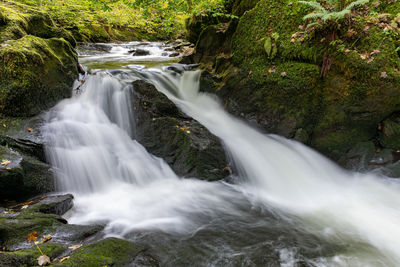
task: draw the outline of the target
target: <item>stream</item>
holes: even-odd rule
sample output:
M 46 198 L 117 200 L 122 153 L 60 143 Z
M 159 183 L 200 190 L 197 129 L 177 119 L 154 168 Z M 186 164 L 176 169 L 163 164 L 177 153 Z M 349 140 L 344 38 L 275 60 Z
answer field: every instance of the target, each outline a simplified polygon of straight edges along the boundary
M 200 70 L 186 71 L 180 74 L 166 70 L 170 66 L 182 66 L 176 57 L 169 57 L 172 52 L 165 53 L 166 44 L 133 42 L 122 44 L 105 44 L 87 45 L 80 48 L 80 62 L 90 70 L 83 83 L 76 81 L 73 97 L 62 101 L 47 113 L 43 132 L 47 142 L 46 152 L 49 161 L 55 170 L 59 191 L 75 194 L 75 206 L 68 216 L 69 224 L 103 224 L 105 236 L 117 236 L 148 245 L 165 266 L 400 266 L 400 185 L 397 180 L 371 174 L 364 174 L 347 171 L 301 143 L 274 135 L 264 134 L 226 112 L 216 96 L 201 92 L 199 86 Z M 237 172 L 232 182 L 208 182 L 193 178 L 178 177 L 165 161 L 148 153 L 144 147 L 134 139 L 135 127 L 132 105 L 132 81 L 143 79 L 152 83 L 187 115 L 195 119 L 221 140 L 228 156 Z M 128 53 L 133 47 L 148 50 L 150 55 L 133 56 Z

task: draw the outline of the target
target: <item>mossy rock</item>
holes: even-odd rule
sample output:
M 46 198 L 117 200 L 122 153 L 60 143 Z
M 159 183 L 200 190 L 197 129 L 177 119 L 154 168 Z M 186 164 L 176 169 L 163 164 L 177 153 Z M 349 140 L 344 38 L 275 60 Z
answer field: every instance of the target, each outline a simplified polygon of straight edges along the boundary
M 0 165 L 0 189 L 2 193 L 0 200 L 1 203 L 6 200 L 11 201 L 11 200 L 22 201 L 38 194 L 50 192 L 55 190 L 53 173 L 51 172 L 51 168 L 48 164 L 44 162 L 44 156 L 41 146 L 27 141 L 20 141 L 7 137 L 0 137 L 0 159 L 3 161 L 7 161 L 11 162 L 7 166 Z
M 77 266 L 81 267 L 104 266 L 130 266 L 129 264 L 134 263 L 137 256 L 147 250 L 146 248 L 125 240 L 114 238 L 108 238 L 98 242 L 86 245 L 72 253 L 69 259 L 61 263 L 55 264 L 55 266 Z M 160 266 L 157 260 L 153 259 L 152 263 L 148 266 Z
M 24 249 L 11 252 L 0 252 L 0 267 L 19 266 L 38 266 L 37 258 L 42 255 L 37 248 L 33 245 L 33 247 L 28 249 Z M 42 252 L 50 258 L 51 261 L 58 257 L 67 250 L 67 247 L 63 245 L 56 243 L 51 242 L 40 245 L 39 246 Z
M 135 112 L 136 130 L 136 139 L 151 153 L 164 159 L 178 175 L 197 178 L 211 181 L 223 179 L 228 174 L 223 171 L 227 164 L 225 154 L 220 141 L 204 127 L 192 119 L 187 117 L 177 109 L 173 102 L 160 92 L 151 84 L 144 81 L 135 81 L 133 84 L 134 93 L 133 100 Z
M 0 57 L 4 64 L 0 68 L 0 113 L 10 116 L 32 116 L 52 106 L 58 101 L 71 95 L 71 87 L 73 82 L 77 76 L 77 55 L 70 43 L 61 38 L 42 39 L 31 35 L 27 35 L 17 40 L 12 40 L 2 44 L 0 48 Z

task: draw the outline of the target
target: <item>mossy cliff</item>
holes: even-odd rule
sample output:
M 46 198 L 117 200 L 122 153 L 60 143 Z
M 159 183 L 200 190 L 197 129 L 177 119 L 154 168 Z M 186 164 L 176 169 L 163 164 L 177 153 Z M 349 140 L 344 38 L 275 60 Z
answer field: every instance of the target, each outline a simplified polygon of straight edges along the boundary
M 333 58 L 333 64 L 327 76 L 322 79 L 320 74 L 325 44 L 325 36 L 323 32 L 307 30 L 303 17 L 312 10 L 296 1 L 282 0 L 263 0 L 259 1 L 235 1 L 233 6 L 237 8 L 238 21 L 232 20 L 229 25 L 222 28 L 222 24 L 212 26 L 216 28 L 214 36 L 225 34 L 215 39 L 208 37 L 209 48 L 215 43 L 224 40 L 215 51 L 211 59 L 209 49 L 204 57 L 204 34 L 211 29 L 209 25 L 201 34 L 194 59 L 200 61 L 214 74 L 214 87 L 205 90 L 213 90 L 225 100 L 226 106 L 230 111 L 246 118 L 268 132 L 277 133 L 303 142 L 314 147 L 334 159 L 338 159 L 350 149 L 355 143 L 374 140 L 378 145 L 382 131 L 377 129 L 378 125 L 390 117 L 392 122 L 398 122 L 393 117 L 400 108 L 400 26 L 398 5 L 394 3 L 380 4 L 373 3 L 363 7 L 354 14 L 350 23 L 343 23 L 338 31 L 339 40 L 330 45 L 329 52 Z M 390 136 L 398 135 L 397 127 L 391 126 Z M 400 148 L 400 143 L 389 142 L 392 148 Z

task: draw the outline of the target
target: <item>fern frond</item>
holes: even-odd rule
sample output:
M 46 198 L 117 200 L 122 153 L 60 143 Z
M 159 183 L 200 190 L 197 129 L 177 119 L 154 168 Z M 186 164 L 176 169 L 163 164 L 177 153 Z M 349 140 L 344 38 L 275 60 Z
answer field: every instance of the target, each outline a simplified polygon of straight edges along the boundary
M 355 1 L 351 3 L 346 7 L 345 7 L 344 11 L 345 10 L 351 11 L 354 7 L 359 6 L 364 4 L 369 3 L 369 0 L 358 0 L 356 1 Z
M 323 8 L 319 2 L 307 1 L 299 1 L 299 3 L 306 5 L 313 8 L 317 11 L 323 12 L 326 11 L 324 7 Z
M 319 12 L 315 12 L 308 14 L 302 18 L 305 20 L 311 19 L 314 20 L 320 18 L 321 18 L 327 13 Z
M 314 22 L 309 24 L 308 24 L 306 28 L 309 28 L 315 26 L 322 27 L 324 26 L 320 23 L 318 22 Z
M 337 12 L 332 12 L 332 19 L 335 20 L 340 20 L 342 19 L 347 15 L 351 13 L 351 11 L 349 10 L 344 9 L 344 10 Z

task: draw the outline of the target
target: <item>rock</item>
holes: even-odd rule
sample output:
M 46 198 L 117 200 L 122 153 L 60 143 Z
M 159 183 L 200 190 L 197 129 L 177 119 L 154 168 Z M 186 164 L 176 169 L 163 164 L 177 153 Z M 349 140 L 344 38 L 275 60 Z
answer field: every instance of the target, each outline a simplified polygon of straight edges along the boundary
M 143 56 L 150 55 L 150 51 L 142 49 L 136 48 L 138 49 L 134 49 L 127 52 L 132 54 L 132 56 Z
M 11 252 L 4 252 L 0 253 L 0 267 L 21 266 L 35 266 L 40 265 L 38 262 L 38 257 L 42 257 L 42 256 L 36 247 L 32 243 L 32 247 L 28 249 L 19 250 Z M 38 246 L 41 247 L 40 248 L 46 256 L 47 254 L 50 259 L 54 259 L 60 256 L 67 250 L 67 247 L 63 245 L 57 243 L 49 242 Z
M 0 153 L 2 158 L 10 161 L 10 164 L 6 166 L 0 165 L 0 192 L 2 192 L 0 202 L 7 200 L 14 200 L 21 201 L 38 194 L 54 191 L 54 177 L 52 173 L 51 168 L 47 163 L 41 161 L 43 155 L 41 150 L 41 146 L 28 141 L 15 140 L 8 137 L 1 140 L 6 141 L 5 146 L 0 146 Z M 15 146 L 16 150 L 10 150 Z M 8 145 L 7 141 L 10 141 L 10 146 Z
M 351 29 L 356 30 L 360 39 L 352 49 L 332 51 L 334 59 L 330 72 L 323 80 L 320 76 L 324 45 L 320 38 L 303 38 L 302 42 L 291 42 L 294 34 L 302 30 L 299 26 L 304 24 L 303 17 L 306 13 L 299 4 L 294 2 L 290 6 L 285 2 L 278 2 L 270 0 L 254 1 L 244 1 L 236 0 L 232 7 L 239 20 L 230 22 L 227 28 L 221 24 L 207 25 L 196 30 L 196 52 L 191 57 L 185 58 L 183 62 L 200 62 L 217 77 L 216 82 L 206 89 L 220 96 L 228 111 L 247 120 L 252 124 L 268 133 L 274 133 L 299 140 L 312 147 L 334 160 L 338 160 L 358 143 L 367 142 L 376 136 L 376 125 L 395 112 L 399 111 L 400 101 L 400 62 L 396 49 L 399 38 L 390 40 L 384 38 L 385 30 L 378 25 L 369 25 L 362 14 L 356 24 L 341 30 L 344 33 Z M 264 50 L 265 39 L 277 38 L 277 53 L 274 59 L 268 57 Z M 392 3 L 384 7 L 384 12 L 395 15 L 399 6 Z M 373 51 L 373 60 L 363 60 L 358 51 Z M 344 36 L 343 45 L 350 48 L 355 41 Z M 382 141 L 390 145 L 390 149 L 400 149 L 398 145 L 393 146 L 387 137 L 382 137 Z M 361 35 L 359 29 L 364 29 L 368 25 L 368 30 Z M 376 40 L 386 40 L 377 46 Z M 192 27 L 198 22 L 190 21 Z M 395 60 L 389 62 L 389 57 Z
M 164 159 L 178 175 L 208 180 L 218 180 L 223 179 L 226 175 L 224 169 L 227 165 L 225 154 L 220 141 L 205 128 L 197 122 L 189 118 L 179 111 L 173 103 L 164 95 L 156 90 L 154 86 L 144 81 L 136 81 L 133 83 L 134 95 L 133 100 L 135 111 L 135 119 L 137 123 L 136 138 L 149 152 Z
M 170 52 L 175 51 L 175 49 L 171 47 L 167 48 L 165 48 L 164 51 Z
M 387 118 L 383 121 L 383 128 L 380 136 L 380 140 L 383 146 L 387 148 L 398 149 L 400 148 L 400 113 L 396 112 Z
M 47 214 L 51 214 L 62 215 L 72 208 L 73 204 L 73 198 L 74 198 L 72 194 L 65 194 L 67 195 L 62 195 L 50 196 L 42 197 L 36 200 L 39 201 L 37 202 L 35 201 L 36 199 L 32 200 L 37 203 L 30 206 L 30 211 L 33 212 L 33 211 Z M 15 210 L 15 207 L 11 208 Z
M 181 74 L 185 71 L 188 71 L 193 70 L 199 66 L 198 64 L 190 64 L 188 65 L 176 65 L 167 67 L 166 69 L 170 71 L 177 72 L 175 73 Z
M 172 53 L 168 56 L 171 57 L 177 57 L 181 54 L 177 52 L 173 52 L 175 53 Z
M 74 251 L 71 255 L 69 259 L 61 263 L 55 264 L 55 266 L 72 266 L 70 267 L 79 266 L 135 266 L 135 260 L 138 261 L 142 258 L 143 253 L 146 252 L 147 248 L 128 241 L 116 238 L 108 238 L 98 242 L 86 245 Z M 154 258 L 152 256 L 152 260 L 147 260 L 145 266 L 159 266 L 159 262 Z M 136 259 L 137 256 L 141 257 L 137 260 Z
M 70 43 L 62 39 L 53 38 L 49 39 L 44 39 L 29 35 L 27 35 L 19 39 L 7 41 L 5 46 L 0 47 L 0 57 L 4 59 L 4 64 L 0 65 L 0 113 L 9 116 L 30 116 L 35 115 L 55 104 L 59 100 L 70 96 L 72 83 L 78 75 L 77 66 L 77 55 Z

